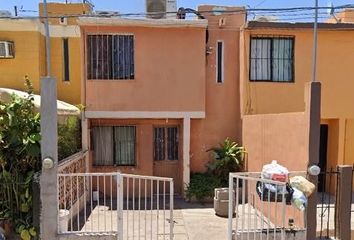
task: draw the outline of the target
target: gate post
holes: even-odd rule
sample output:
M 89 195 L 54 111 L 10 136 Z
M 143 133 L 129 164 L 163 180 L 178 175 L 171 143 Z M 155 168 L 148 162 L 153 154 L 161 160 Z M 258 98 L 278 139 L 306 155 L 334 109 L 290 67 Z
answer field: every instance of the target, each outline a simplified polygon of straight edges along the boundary
M 352 182 L 352 173 L 353 167 L 349 165 L 342 165 L 337 167 L 338 172 L 337 195 L 336 199 L 337 199 L 335 206 L 335 232 L 338 239 L 343 240 L 351 239 L 351 212 Z
M 306 85 L 305 97 L 306 107 L 305 113 L 308 119 L 308 156 L 309 166 L 318 165 L 319 159 L 320 134 L 321 92 L 321 82 L 311 82 Z M 318 181 L 317 176 L 311 176 L 310 174 L 309 179 L 315 184 L 316 188 L 315 193 L 310 196 L 308 200 L 308 205 L 306 213 L 306 217 L 305 221 L 307 226 L 306 236 L 306 240 L 312 240 L 316 239 L 317 217 L 317 185 Z
M 57 130 L 57 87 L 55 78 L 47 77 L 43 77 L 41 80 L 41 103 L 40 107 L 41 117 L 41 121 L 40 125 L 41 129 L 41 147 L 42 169 L 40 180 L 40 198 L 41 202 L 40 225 L 40 238 L 53 240 L 57 239 L 58 225 L 58 212 L 57 173 L 58 163 Z
M 117 172 L 117 213 L 117 236 L 119 240 L 123 240 L 123 199 L 123 175 L 119 172 Z

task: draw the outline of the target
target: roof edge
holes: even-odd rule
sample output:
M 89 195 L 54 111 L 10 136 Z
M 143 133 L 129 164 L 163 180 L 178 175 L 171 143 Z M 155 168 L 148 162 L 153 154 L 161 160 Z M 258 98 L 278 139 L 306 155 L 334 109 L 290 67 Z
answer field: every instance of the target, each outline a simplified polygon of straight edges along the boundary
M 95 26 L 99 25 L 122 26 L 132 26 L 155 27 L 192 27 L 207 28 L 208 24 L 208 21 L 204 19 L 193 20 L 177 19 L 133 19 L 117 17 L 109 17 L 111 18 L 103 17 L 80 17 L 78 20 L 78 24 L 82 26 Z

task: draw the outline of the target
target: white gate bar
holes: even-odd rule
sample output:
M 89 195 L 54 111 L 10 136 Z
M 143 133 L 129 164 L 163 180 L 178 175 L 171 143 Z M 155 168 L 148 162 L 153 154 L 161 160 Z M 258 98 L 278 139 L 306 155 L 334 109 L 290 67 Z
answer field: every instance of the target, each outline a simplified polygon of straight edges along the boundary
M 174 226 L 173 213 L 174 190 L 172 178 L 126 174 L 122 174 L 118 172 L 112 173 L 60 173 L 57 175 L 58 179 L 58 211 L 62 208 L 69 210 L 68 222 L 69 228 L 63 232 L 58 223 L 58 234 L 116 235 L 118 240 L 133 239 L 166 239 L 173 240 L 174 236 L 173 231 Z M 169 206 L 169 220 L 166 212 L 168 209 L 167 203 Z M 113 213 L 116 205 L 116 213 Z M 126 205 L 126 209 L 122 208 Z

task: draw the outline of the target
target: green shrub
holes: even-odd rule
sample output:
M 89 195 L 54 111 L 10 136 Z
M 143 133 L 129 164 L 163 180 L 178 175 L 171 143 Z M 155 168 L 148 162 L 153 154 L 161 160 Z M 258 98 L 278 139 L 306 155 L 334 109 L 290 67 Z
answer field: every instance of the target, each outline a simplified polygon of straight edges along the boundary
M 227 138 L 223 143 L 219 144 L 219 147 L 215 147 L 208 150 L 213 152 L 213 161 L 210 162 L 208 166 L 208 171 L 217 177 L 221 180 L 223 186 L 228 186 L 228 180 L 230 172 L 238 172 L 243 170 L 244 164 L 244 156 L 246 152 L 244 147 L 240 146 L 234 142 Z
M 15 95 L 11 95 L 11 99 L 8 103 L 0 102 L 0 219 L 9 221 L 19 235 L 24 239 L 30 239 L 36 236 L 36 231 L 33 226 L 32 189 L 33 174 L 40 170 L 40 119 L 39 114 L 34 112 L 33 95 L 33 89 L 27 77 L 26 82 L 29 94 L 27 98 L 21 98 Z
M 74 116 L 69 116 L 67 119 L 65 124 L 58 124 L 58 159 L 61 160 L 74 154 L 81 150 L 81 127 L 80 120 L 78 117 Z
M 200 202 L 204 202 L 206 199 L 214 196 L 214 189 L 222 186 L 221 180 L 219 178 L 208 173 L 195 173 L 191 175 L 190 183 L 187 186 L 186 193 L 186 197 L 190 200 L 193 198 Z

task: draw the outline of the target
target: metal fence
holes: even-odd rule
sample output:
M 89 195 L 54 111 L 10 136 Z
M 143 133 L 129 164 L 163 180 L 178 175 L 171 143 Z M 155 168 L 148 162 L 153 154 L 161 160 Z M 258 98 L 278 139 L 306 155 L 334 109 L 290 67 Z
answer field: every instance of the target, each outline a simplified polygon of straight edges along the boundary
M 337 186 L 338 182 L 339 172 L 334 170 L 335 169 L 331 169 L 325 172 L 321 172 L 318 177 L 319 182 L 318 183 L 318 189 L 317 220 L 317 236 L 321 239 L 328 239 L 331 237 L 337 238 L 335 228 L 335 207 L 338 200 L 338 188 Z
M 118 239 L 173 239 L 173 179 L 167 178 L 116 173 L 71 173 L 69 174 L 58 174 L 58 189 L 67 189 L 58 193 L 58 209 L 59 213 L 58 220 L 58 234 L 118 235 Z
M 305 235 L 306 224 L 304 218 L 304 212 L 299 211 L 290 205 L 290 198 L 288 193 L 288 187 L 286 183 L 277 181 L 262 179 L 260 177 L 260 173 L 231 173 L 229 180 L 229 198 L 233 201 L 229 201 L 228 228 L 228 240 L 259 239 L 279 239 L 283 240 L 288 239 L 302 239 Z M 269 191 L 273 189 L 276 191 Z M 288 238 L 290 236 L 295 238 Z

